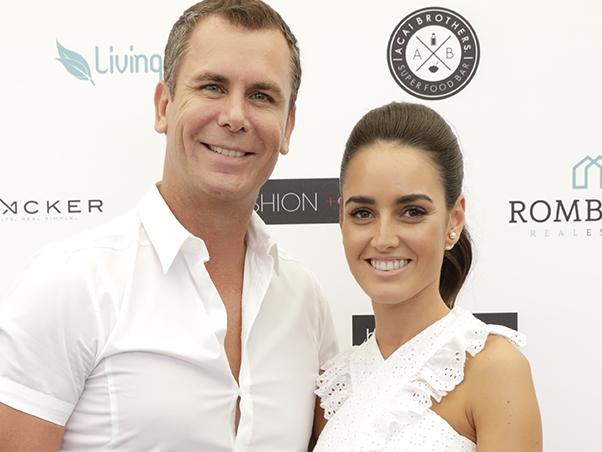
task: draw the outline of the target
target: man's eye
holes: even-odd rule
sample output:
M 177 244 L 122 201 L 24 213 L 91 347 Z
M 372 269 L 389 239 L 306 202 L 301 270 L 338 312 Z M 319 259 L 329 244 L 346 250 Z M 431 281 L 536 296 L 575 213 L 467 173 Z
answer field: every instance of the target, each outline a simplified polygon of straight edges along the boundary
M 268 95 L 262 92 L 255 92 L 254 94 L 253 92 L 252 98 L 255 100 L 261 101 L 265 101 L 267 102 L 272 100 L 272 98 Z
M 211 92 L 216 92 L 216 93 L 221 91 L 221 87 L 219 85 L 215 84 L 207 84 L 209 85 L 204 85 L 202 88 L 203 90 Z

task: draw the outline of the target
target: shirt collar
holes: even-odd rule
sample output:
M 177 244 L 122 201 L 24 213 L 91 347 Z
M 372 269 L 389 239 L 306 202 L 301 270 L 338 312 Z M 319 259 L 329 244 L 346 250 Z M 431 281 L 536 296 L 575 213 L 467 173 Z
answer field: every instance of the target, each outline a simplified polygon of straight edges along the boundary
M 168 271 L 178 253 L 187 239 L 193 237 L 181 224 L 175 217 L 165 202 L 156 186 L 151 186 L 143 198 L 138 208 L 139 217 L 149 239 L 160 261 L 164 274 Z M 208 258 L 208 252 L 203 242 L 203 246 L 206 256 L 206 261 Z
M 250 223 L 246 238 L 247 248 L 250 249 L 259 254 L 266 254 L 271 256 L 273 263 L 274 272 L 278 273 L 279 265 L 279 253 L 277 244 L 268 233 L 267 227 L 263 221 L 257 213 L 253 211 L 250 221 Z
M 199 257 L 205 262 L 209 260 L 209 253 L 203 240 L 194 236 L 177 220 L 160 194 L 157 186 L 153 185 L 149 189 L 138 206 L 138 215 L 150 241 L 160 261 L 163 272 L 167 273 L 173 262 L 186 241 L 191 240 L 198 243 L 200 253 Z M 270 255 L 273 261 L 274 269 L 278 273 L 279 254 L 277 245 L 268 233 L 266 226 L 257 213 L 253 212 L 246 237 L 247 248 L 256 253 Z

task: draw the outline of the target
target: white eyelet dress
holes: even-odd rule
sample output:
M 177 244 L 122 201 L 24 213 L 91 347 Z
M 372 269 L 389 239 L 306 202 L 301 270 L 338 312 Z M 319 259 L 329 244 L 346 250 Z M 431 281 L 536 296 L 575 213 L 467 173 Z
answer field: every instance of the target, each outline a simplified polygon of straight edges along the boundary
M 460 307 L 455 307 L 449 314 L 428 327 L 397 350 L 385 360 L 380 353 L 374 335 L 366 342 L 339 355 L 325 365 L 325 372 L 319 377 L 316 391 L 328 422 L 313 452 L 476 452 L 476 444 L 457 433 L 446 421 L 431 410 L 432 400 L 440 401 L 463 380 L 466 354 L 474 356 L 482 350 L 489 333 L 504 336 L 518 347 L 526 343 L 524 335 L 505 327 L 485 324 Z

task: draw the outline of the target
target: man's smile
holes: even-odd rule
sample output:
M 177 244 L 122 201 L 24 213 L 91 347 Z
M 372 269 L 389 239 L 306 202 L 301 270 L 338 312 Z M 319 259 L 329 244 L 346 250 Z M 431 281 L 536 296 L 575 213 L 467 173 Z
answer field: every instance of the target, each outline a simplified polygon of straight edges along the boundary
M 240 150 L 229 149 L 224 147 L 222 147 L 215 145 L 211 145 L 206 143 L 202 143 L 209 149 L 213 152 L 223 155 L 227 157 L 240 158 L 253 153 Z

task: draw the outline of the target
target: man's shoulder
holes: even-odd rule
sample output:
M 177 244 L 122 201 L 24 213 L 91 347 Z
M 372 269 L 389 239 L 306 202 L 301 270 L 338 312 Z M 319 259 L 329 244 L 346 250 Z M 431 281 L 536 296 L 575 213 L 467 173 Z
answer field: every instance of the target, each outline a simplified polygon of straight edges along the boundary
M 31 259 L 28 267 L 22 277 L 28 277 L 39 278 L 42 273 L 46 276 L 42 279 L 51 279 L 57 283 L 82 279 L 83 275 L 102 266 L 109 268 L 116 265 L 125 255 L 128 250 L 138 245 L 139 237 L 140 223 L 135 212 L 130 212 L 106 223 L 79 233 L 68 238 L 50 243 L 37 252 Z
M 279 267 L 283 272 L 296 274 L 315 280 L 315 276 L 307 266 L 307 265 L 302 262 L 283 248 L 278 245 L 278 263 Z
M 105 223 L 92 228 L 88 229 L 62 240 L 51 243 L 38 252 L 38 256 L 57 257 L 62 256 L 68 258 L 104 250 L 113 250 L 117 251 L 129 247 L 138 242 L 139 236 L 140 222 L 135 212 L 131 211 Z
M 89 319 L 88 313 L 94 311 L 93 304 L 99 299 L 98 295 L 107 291 L 113 294 L 121 294 L 126 284 L 127 271 L 134 255 L 132 244 L 136 243 L 136 215 L 127 214 L 108 223 L 63 240 L 48 245 L 32 257 L 19 277 L 11 284 L 2 300 L 2 307 L 9 310 L 18 305 L 23 309 L 31 309 L 51 317 L 57 313 L 67 313 L 74 318 Z
M 316 295 L 320 295 L 321 298 L 322 289 L 318 278 L 307 264 L 301 261 L 287 252 L 287 251 L 278 246 L 278 270 L 277 274 L 280 279 L 287 282 L 295 287 L 296 291 L 298 291 L 304 288 L 312 291 Z

